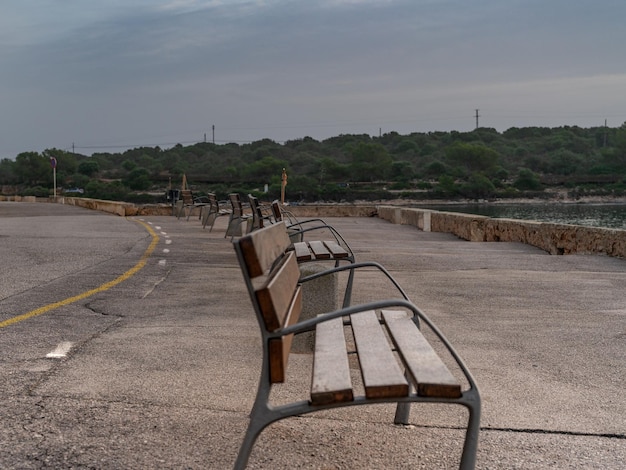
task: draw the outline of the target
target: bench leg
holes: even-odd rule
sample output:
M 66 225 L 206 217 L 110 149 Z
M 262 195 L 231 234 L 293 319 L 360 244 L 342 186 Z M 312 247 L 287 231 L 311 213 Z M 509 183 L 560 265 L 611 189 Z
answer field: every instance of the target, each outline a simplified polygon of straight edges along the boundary
M 263 429 L 273 422 L 280 418 L 270 410 L 268 404 L 270 387 L 260 382 L 259 389 L 250 416 L 249 423 L 234 466 L 234 470 L 243 470 L 245 469 L 254 444 Z M 269 383 L 269 377 L 267 379 Z
M 479 395 L 475 388 L 464 392 L 464 398 L 461 404 L 467 408 L 469 413 L 468 422 L 463 448 L 459 470 L 473 470 L 475 466 L 480 426 L 480 421 L 481 407 Z M 401 402 L 397 404 L 394 420 L 394 424 L 399 425 L 409 425 L 410 402 Z
M 231 242 L 235 236 L 241 236 L 241 229 L 242 219 L 241 219 L 237 217 L 231 219 L 228 226 L 225 235 L 226 239 L 229 235 L 231 238 Z
M 203 229 L 208 225 L 210 225 L 210 230 L 208 231 L 212 231 L 213 226 L 217 216 L 214 212 L 210 212 L 204 217 L 203 222 Z
M 246 468 L 248 460 L 255 442 L 261 432 L 266 425 L 265 423 L 256 424 L 252 416 L 243 441 L 240 448 L 234 467 L 235 470 L 243 470 Z
M 460 465 L 460 470 L 473 470 L 475 466 L 480 427 L 481 404 L 479 395 L 477 389 L 470 389 L 463 394 L 467 396 L 467 400 L 464 404 L 467 408 L 469 412 L 468 425 Z
M 394 419 L 394 424 L 401 425 L 409 425 L 410 403 L 406 402 L 399 402 L 396 407 L 396 411 Z
M 352 291 L 355 272 L 356 271 L 352 268 L 349 272 L 348 278 L 346 286 L 342 308 L 345 308 L 351 305 L 351 297 Z

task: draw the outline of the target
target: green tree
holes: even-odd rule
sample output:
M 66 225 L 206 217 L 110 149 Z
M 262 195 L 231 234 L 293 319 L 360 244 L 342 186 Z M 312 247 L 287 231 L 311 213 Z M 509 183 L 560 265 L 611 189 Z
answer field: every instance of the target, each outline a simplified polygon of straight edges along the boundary
M 42 184 L 52 187 L 53 173 L 49 159 L 48 159 L 36 152 L 24 152 L 17 155 L 15 162 L 15 173 L 17 177 L 18 183 L 21 183 L 33 186 L 38 184 Z
M 613 150 L 609 155 L 610 162 L 618 169 L 621 170 L 626 169 L 626 121 L 616 132 L 614 138 L 614 146 Z
M 122 164 L 122 168 L 128 172 L 130 172 L 138 167 L 137 163 L 131 160 L 125 160 Z
M 478 199 L 482 199 L 492 197 L 495 193 L 495 186 L 483 173 L 475 173 L 470 176 L 468 183 L 464 184 L 460 189 L 461 194 L 467 198 Z
M 270 181 L 273 176 L 282 176 L 282 169 L 287 167 L 286 162 L 271 156 L 266 156 L 248 166 L 244 172 L 248 179 L 252 180 L 258 183 L 266 183 Z
M 0 161 L 0 184 L 8 185 L 17 184 L 17 176 L 15 173 L 15 163 L 12 159 L 5 158 Z
M 359 142 L 351 153 L 352 158 L 351 169 L 352 178 L 356 181 L 369 181 L 384 180 L 390 176 L 393 159 L 384 146 L 377 143 L 369 143 Z
M 79 174 L 85 175 L 90 177 L 99 172 L 99 164 L 97 160 L 89 159 L 90 160 L 85 160 L 80 163 L 77 170 Z
M 350 175 L 350 169 L 348 165 L 342 164 L 328 157 L 322 157 L 319 161 L 320 185 L 327 181 L 338 182 L 346 181 Z
M 531 170 L 527 168 L 521 168 L 518 173 L 517 177 L 513 183 L 514 187 L 520 190 L 537 190 L 541 189 L 541 183 L 539 177 Z
M 499 157 L 498 153 L 494 150 L 481 144 L 473 144 L 458 142 L 447 148 L 446 152 L 446 156 L 449 161 L 463 168 L 469 175 L 477 172 L 488 173 L 496 167 Z
M 559 175 L 571 175 L 576 173 L 584 167 L 584 161 L 581 156 L 578 155 L 569 150 L 559 149 L 549 159 L 546 166 L 547 172 Z
M 393 180 L 407 182 L 405 181 L 409 181 L 415 177 L 415 172 L 411 163 L 407 161 L 393 161 L 390 176 Z
M 80 188 L 84 188 L 90 181 L 90 178 L 86 175 L 79 173 L 77 173 L 73 175 L 68 179 L 71 179 L 73 186 Z
M 439 183 L 438 187 L 439 191 L 449 195 L 455 194 L 457 188 L 456 187 L 455 181 L 453 177 L 448 175 L 443 175 L 439 177 L 438 183 Z
M 431 177 L 437 178 L 442 176 L 451 174 L 451 170 L 448 165 L 438 160 L 436 160 L 425 166 L 424 171 L 426 176 Z
M 149 177 L 149 171 L 144 168 L 136 168 L 129 172 L 128 176 L 123 180 L 124 184 L 131 189 L 136 190 L 145 190 L 151 187 L 151 181 Z

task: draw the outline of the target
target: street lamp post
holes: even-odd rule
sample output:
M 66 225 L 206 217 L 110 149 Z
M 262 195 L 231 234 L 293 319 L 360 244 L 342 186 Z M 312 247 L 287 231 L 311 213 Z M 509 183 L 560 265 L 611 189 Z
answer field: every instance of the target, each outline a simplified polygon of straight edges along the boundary
M 57 161 L 55 157 L 50 157 L 50 163 L 53 170 L 53 197 L 55 203 L 56 201 L 56 171 Z

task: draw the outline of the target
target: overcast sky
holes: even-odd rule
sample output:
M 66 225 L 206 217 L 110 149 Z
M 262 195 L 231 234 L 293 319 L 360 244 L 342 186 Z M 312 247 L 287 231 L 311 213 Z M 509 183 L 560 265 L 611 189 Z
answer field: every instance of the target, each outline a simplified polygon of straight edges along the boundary
M 345 133 L 378 135 L 385 132 L 471 131 L 476 125 L 475 112 L 479 109 L 479 125 L 503 131 L 510 127 L 579 125 L 620 127 L 626 120 L 626 0 L 82 0 L 3 0 L 0 9 L 0 158 L 13 158 L 21 152 L 58 148 L 88 154 L 98 151 L 118 152 L 141 145 L 166 147 L 214 139 L 216 143 L 252 141 L 267 137 L 278 142 L 309 136 L 319 140 Z

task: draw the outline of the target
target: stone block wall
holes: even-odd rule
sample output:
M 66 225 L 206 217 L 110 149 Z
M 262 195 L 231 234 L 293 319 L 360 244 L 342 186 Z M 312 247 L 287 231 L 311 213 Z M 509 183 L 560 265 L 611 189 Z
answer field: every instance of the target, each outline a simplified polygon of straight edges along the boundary
M 400 208 L 392 206 L 379 206 L 377 209 L 378 217 L 393 223 L 413 225 L 422 230 L 450 233 L 469 241 L 500 241 L 525 243 L 542 249 L 551 254 L 602 254 L 618 257 L 626 257 L 626 230 L 589 227 L 573 225 L 508 219 L 492 218 L 484 216 L 410 208 Z M 424 222 L 430 220 L 430 225 Z

